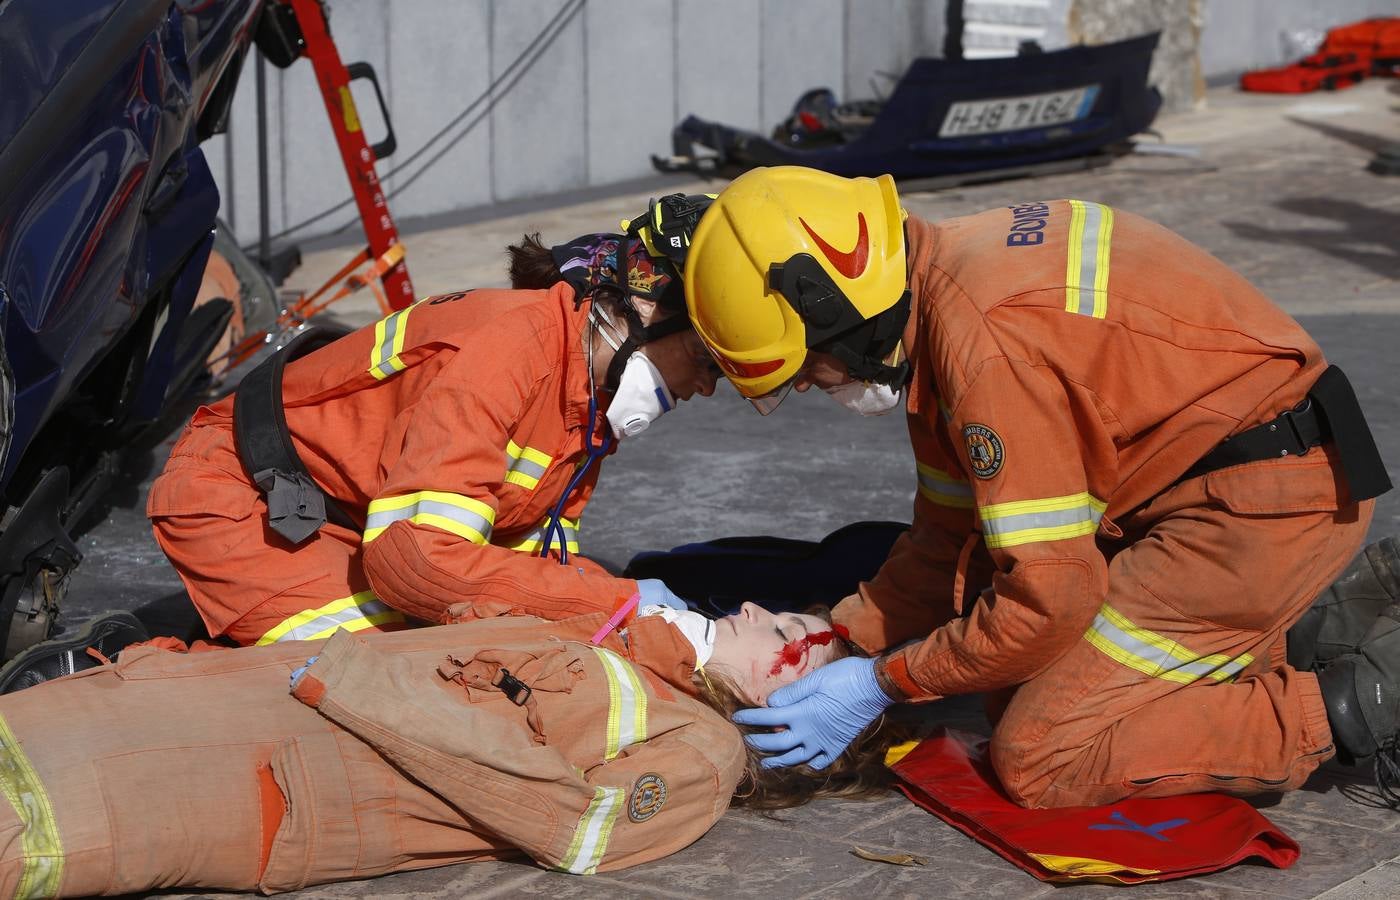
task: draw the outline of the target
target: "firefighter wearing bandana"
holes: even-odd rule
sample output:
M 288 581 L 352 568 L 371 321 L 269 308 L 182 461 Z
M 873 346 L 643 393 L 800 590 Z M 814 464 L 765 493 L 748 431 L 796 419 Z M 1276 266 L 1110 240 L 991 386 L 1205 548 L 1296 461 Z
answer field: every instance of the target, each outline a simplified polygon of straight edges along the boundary
M 767 415 L 790 389 L 817 387 L 863 415 L 904 408 L 918 467 L 914 519 L 878 572 L 835 608 L 834 621 L 871 655 L 827 666 L 770 697 L 767 708 L 739 711 L 735 721 L 776 729 L 748 738 L 775 766 L 824 765 L 887 706 L 977 692 L 988 698 L 993 763 L 1009 795 L 1027 807 L 1071 806 L 1209 790 L 1242 793 L 1296 789 L 1324 760 L 1393 754 L 1400 717 L 1400 611 L 1395 544 L 1387 539 L 1355 559 L 1387 477 L 1348 381 L 1296 322 L 1212 256 L 1158 225 L 1090 200 L 1030 202 L 935 224 L 906 216 L 890 177 L 847 179 L 794 166 L 747 172 L 722 192 L 695 233 L 685 273 L 687 304 L 697 331 L 737 389 Z

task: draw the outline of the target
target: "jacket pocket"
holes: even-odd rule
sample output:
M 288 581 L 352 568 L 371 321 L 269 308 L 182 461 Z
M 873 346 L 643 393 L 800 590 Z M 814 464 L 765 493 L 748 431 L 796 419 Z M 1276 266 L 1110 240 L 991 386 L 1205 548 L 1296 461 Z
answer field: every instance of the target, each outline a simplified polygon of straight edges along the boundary
M 259 755 L 265 758 L 271 747 L 246 743 L 153 749 L 96 759 L 94 764 L 111 833 L 113 873 L 108 893 L 127 894 L 174 886 L 250 890 L 257 885 L 261 829 L 261 811 L 256 770 Z
M 395 791 L 392 770 L 369 746 L 344 733 L 307 734 L 283 741 L 271 757 L 272 774 L 286 801 L 286 811 L 274 837 L 258 887 L 265 892 L 296 890 L 311 884 L 370 877 L 394 870 L 403 859 L 398 824 L 395 819 Z
M 584 666 L 576 644 L 561 641 L 541 652 L 505 649 L 493 649 L 480 651 L 470 656 L 451 653 L 438 669 L 439 676 L 462 685 L 473 703 L 505 698 L 518 705 L 525 705 L 528 694 L 536 690 L 570 693 L 575 683 L 585 676 Z
M 470 657 L 452 654 L 437 668 L 440 677 L 463 686 L 471 703 L 480 703 L 503 699 L 522 709 L 535 743 L 541 745 L 549 743 L 546 727 L 535 693 L 539 691 L 554 693 L 571 693 L 575 683 L 585 677 L 585 669 L 576 644 L 560 641 L 541 652 L 501 649 L 483 650 Z
M 173 460 L 151 486 L 145 513 L 150 517 L 183 516 L 216 516 L 237 521 L 249 516 L 261 500 L 261 492 L 244 476 L 236 476 L 218 467 L 189 461 Z
M 1340 476 L 1334 468 L 1334 458 L 1322 449 L 1316 448 L 1304 456 L 1246 464 L 1210 473 L 1205 476 L 1205 488 L 1209 497 L 1233 513 L 1240 515 L 1275 515 L 1297 513 L 1334 511 L 1351 502 Z

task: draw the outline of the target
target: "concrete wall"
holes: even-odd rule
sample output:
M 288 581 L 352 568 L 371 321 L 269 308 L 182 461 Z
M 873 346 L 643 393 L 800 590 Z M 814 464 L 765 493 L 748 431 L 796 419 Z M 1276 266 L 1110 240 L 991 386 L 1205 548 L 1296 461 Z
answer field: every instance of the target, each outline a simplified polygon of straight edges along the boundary
M 913 58 L 941 50 L 944 8 L 942 0 L 588 0 L 580 6 L 575 0 L 331 0 L 331 27 L 344 61 L 368 60 L 376 67 L 392 113 L 400 150 L 379 166 L 395 218 L 404 220 L 653 175 L 649 155 L 670 153 L 670 130 L 687 112 L 746 128 L 767 130 L 784 116 L 804 89 L 828 85 L 844 98 L 884 93 Z M 268 69 L 270 231 L 276 233 L 347 197 L 348 188 L 310 63 L 299 61 L 287 70 Z M 251 60 L 236 97 L 229 133 L 205 145 L 224 197 L 224 213 L 243 242 L 254 240 L 258 227 L 254 84 Z M 397 172 L 404 160 L 499 78 L 492 102 L 484 103 L 419 161 Z M 568 19 L 537 63 L 524 71 L 509 66 L 561 10 Z M 370 140 L 383 134 L 369 86 L 357 83 L 354 92 Z M 302 239 L 327 233 L 355 216 L 352 206 L 296 233 Z M 443 157 L 422 177 L 407 183 L 425 159 L 445 149 Z
M 749 129 L 768 130 L 781 119 L 802 90 L 825 84 L 846 100 L 882 95 L 915 56 L 941 54 L 947 0 L 330 0 L 332 29 L 344 61 L 368 60 L 377 68 L 396 126 L 400 151 L 379 166 L 395 217 L 401 221 L 650 176 L 649 154 L 670 152 L 670 128 L 687 112 Z M 1017 42 L 1030 36 L 1051 50 L 1075 41 L 1102 42 L 1162 27 L 1166 35 L 1152 74 L 1173 108 L 1187 108 L 1199 95 L 1200 76 L 1221 78 L 1298 55 L 1285 38 L 1299 29 L 1319 29 L 1376 14 L 1400 15 L 1398 0 L 1000 0 L 964 0 L 968 55 L 994 56 L 1013 52 Z M 287 70 L 268 69 L 270 224 L 274 234 L 348 197 L 348 186 L 310 63 L 300 61 Z M 251 63 L 239 87 L 228 133 L 205 144 L 224 197 L 224 213 L 244 243 L 258 235 L 254 81 Z M 511 66 L 552 19 L 561 12 L 565 19 L 540 59 L 527 69 Z M 497 89 L 415 164 L 406 159 L 498 80 Z M 372 141 L 384 133 L 368 85 L 356 84 L 359 111 Z M 348 207 L 295 234 L 298 239 L 322 235 L 355 218 Z M 424 161 L 440 153 L 441 159 L 414 181 Z
M 1071 43 L 1101 44 L 1124 39 L 1155 31 L 1161 35 L 1153 57 L 1148 79 L 1162 94 L 1165 110 L 1189 109 L 1202 98 L 1204 88 L 1198 58 L 1203 8 L 1209 0 L 1072 0 L 1068 19 L 1068 37 Z M 1229 3 L 1237 0 L 1216 0 Z

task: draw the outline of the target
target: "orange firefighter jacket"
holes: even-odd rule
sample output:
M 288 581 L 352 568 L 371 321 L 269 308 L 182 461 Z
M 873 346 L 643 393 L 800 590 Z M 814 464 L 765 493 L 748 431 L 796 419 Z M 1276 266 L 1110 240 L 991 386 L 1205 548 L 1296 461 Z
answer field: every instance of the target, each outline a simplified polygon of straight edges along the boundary
M 554 619 L 592 609 L 611 609 L 637 589 L 634 581 L 615 578 L 578 556 L 578 520 L 594 488 L 601 460 L 592 466 L 562 508 L 570 565 L 538 557 L 545 522 L 586 454 L 589 405 L 587 362 L 581 337 L 588 309 L 575 310 L 573 289 L 563 282 L 548 291 L 477 290 L 428 298 L 286 366 L 283 387 L 286 420 L 298 455 L 317 484 L 363 526 L 363 571 L 375 594 L 394 608 L 433 623 L 448 605 L 466 598 L 507 601 Z M 216 430 L 215 450 L 200 441 L 198 492 L 175 462 L 152 486 L 147 511 L 151 517 L 198 514 L 221 504 L 245 515 L 253 498 L 233 440 L 233 397 L 195 413 L 186 435 Z M 286 583 L 306 580 L 292 555 Z M 598 438 L 609 432 L 601 414 L 594 425 Z M 229 622 L 213 621 L 216 634 Z
M 1060 200 L 998 209 L 938 223 L 908 220 L 910 283 L 919 331 L 909 355 L 914 369 L 906 406 L 918 481 L 913 523 L 876 576 L 835 610 L 835 617 L 864 648 L 878 652 L 917 637 L 926 639 L 893 652 L 879 663 L 883 683 L 915 700 L 990 690 L 1024 683 L 1056 659 L 1092 625 L 1107 593 L 1108 566 L 1097 540 L 1115 541 L 1136 526 L 1130 513 L 1169 487 L 1225 437 L 1277 416 L 1300 402 L 1325 366 L 1321 351 L 1296 322 L 1218 260 L 1168 230 L 1129 213 L 1088 201 Z M 1344 503 L 1326 453 L 1254 464 L 1281 467 L 1277 483 L 1299 494 L 1298 509 Z M 1251 497 L 1229 499 L 1247 513 Z M 967 617 L 959 617 L 965 598 L 974 601 Z
M 694 653 L 674 628 L 655 616 L 636 620 L 625 644 L 614 633 L 597 648 L 586 641 L 605 617 L 595 614 L 561 622 L 514 616 L 388 633 L 337 633 L 329 639 L 187 654 L 141 646 L 124 652 L 120 662 L 0 698 L 0 892 L 10 897 L 140 893 L 166 887 L 282 891 L 327 882 L 524 853 L 545 867 L 580 874 L 618 869 L 666 856 L 699 838 L 726 811 L 746 758 L 735 726 L 689 694 Z M 318 658 L 289 694 L 289 674 L 317 653 Z

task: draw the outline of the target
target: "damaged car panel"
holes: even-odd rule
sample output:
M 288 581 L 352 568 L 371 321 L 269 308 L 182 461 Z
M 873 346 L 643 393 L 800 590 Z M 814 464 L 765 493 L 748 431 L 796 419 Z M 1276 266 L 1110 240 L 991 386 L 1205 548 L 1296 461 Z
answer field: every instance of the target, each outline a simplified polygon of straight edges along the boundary
M 1157 33 L 1110 44 L 1078 47 L 1005 59 L 960 60 L 916 59 L 886 99 L 840 104 L 828 88 L 809 90 L 770 137 L 688 115 L 673 131 L 673 154 L 651 159 L 659 171 L 730 175 L 756 166 L 803 165 L 850 177 L 889 173 L 902 181 L 1004 170 L 1102 153 L 1150 127 L 1162 103 L 1160 93 L 1146 82 Z

